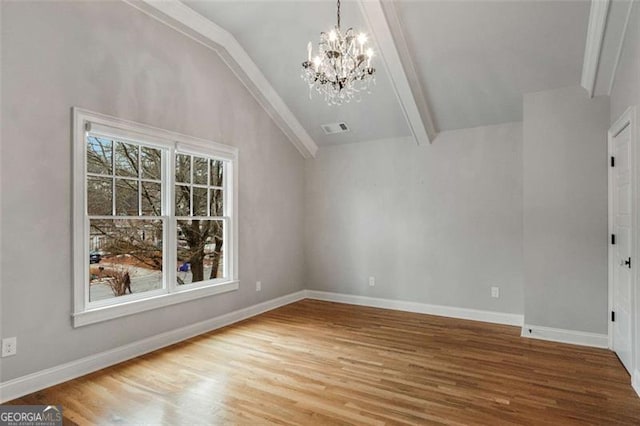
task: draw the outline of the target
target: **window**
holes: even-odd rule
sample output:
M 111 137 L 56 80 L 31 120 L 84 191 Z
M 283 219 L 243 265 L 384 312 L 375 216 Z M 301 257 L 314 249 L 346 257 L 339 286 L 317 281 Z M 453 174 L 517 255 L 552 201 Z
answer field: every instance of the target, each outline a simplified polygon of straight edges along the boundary
M 237 289 L 237 149 L 227 146 L 75 108 L 74 116 L 74 325 L 79 326 L 155 308 Z

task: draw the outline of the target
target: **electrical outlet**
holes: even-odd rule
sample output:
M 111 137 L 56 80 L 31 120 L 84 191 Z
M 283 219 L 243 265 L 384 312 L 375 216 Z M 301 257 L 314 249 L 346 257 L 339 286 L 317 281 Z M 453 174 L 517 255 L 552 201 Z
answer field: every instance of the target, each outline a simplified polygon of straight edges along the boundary
M 369 286 L 375 286 L 375 277 L 371 276 L 370 278 L 369 276 Z
M 498 298 L 500 297 L 499 292 L 499 287 L 494 286 L 492 287 L 491 288 L 491 297 L 494 298 Z
M 2 340 L 2 357 L 6 357 L 16 355 L 17 351 L 17 338 L 15 337 L 11 337 L 3 339 Z
M 256 290 L 257 292 L 261 291 L 261 281 L 257 281 L 256 284 Z

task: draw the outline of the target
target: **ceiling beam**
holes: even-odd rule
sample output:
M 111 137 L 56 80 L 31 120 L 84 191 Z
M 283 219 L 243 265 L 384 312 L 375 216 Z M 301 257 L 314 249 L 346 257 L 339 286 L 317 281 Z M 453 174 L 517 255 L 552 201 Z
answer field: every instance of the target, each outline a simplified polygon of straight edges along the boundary
M 179 0 L 123 0 L 128 4 L 144 12 L 172 28 L 203 44 L 218 53 L 297 149 L 304 158 L 314 158 L 317 151 L 318 146 L 297 119 L 246 52 L 238 42 L 230 33 L 187 6 Z
M 634 6 L 634 0 L 630 0 L 628 3 L 624 20 L 616 47 L 616 52 L 612 70 L 611 70 L 605 95 L 610 95 L 613 89 L 618 66 L 620 61 L 629 23 L 632 10 Z M 616 2 L 612 4 L 611 3 L 608 21 L 610 23 L 613 9 L 620 6 L 621 2 Z M 608 22 L 607 31 L 605 32 L 610 32 L 611 28 Z M 596 80 L 596 88 L 598 86 Z M 604 46 L 602 50 L 606 49 Z
M 402 26 L 392 1 L 384 3 L 380 0 L 360 0 L 361 10 L 372 32 L 382 58 L 382 62 L 388 74 L 404 115 L 415 139 L 419 145 L 433 142 L 437 134 L 432 114 L 413 62 L 412 57 L 402 30 Z
M 602 44 L 606 28 L 606 22 L 610 4 L 610 0 L 592 0 L 591 5 L 590 12 L 582 70 L 581 83 L 582 87 L 587 90 L 589 97 L 593 97 L 601 54 Z

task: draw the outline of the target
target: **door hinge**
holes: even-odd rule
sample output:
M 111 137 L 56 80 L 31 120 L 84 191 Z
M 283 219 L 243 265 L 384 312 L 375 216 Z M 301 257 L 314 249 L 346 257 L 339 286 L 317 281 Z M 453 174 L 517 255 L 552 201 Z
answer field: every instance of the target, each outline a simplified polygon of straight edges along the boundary
M 611 244 L 614 245 L 616 244 L 616 239 L 615 234 L 611 234 Z
M 611 167 L 615 167 L 615 158 L 616 157 L 612 156 L 610 158 L 610 165 Z
M 615 322 L 615 312 L 613 311 L 611 311 L 611 321 L 614 322 Z
M 624 264 L 629 268 L 631 268 L 631 257 L 628 258 L 628 259 L 624 261 Z

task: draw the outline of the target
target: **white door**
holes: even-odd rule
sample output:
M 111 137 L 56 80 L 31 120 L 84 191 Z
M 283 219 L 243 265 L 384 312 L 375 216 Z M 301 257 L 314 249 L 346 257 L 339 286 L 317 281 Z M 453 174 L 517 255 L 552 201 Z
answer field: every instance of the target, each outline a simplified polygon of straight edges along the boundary
M 612 157 L 610 166 L 610 177 L 611 181 L 609 202 L 610 206 L 611 234 L 610 254 L 609 258 L 612 282 L 611 303 L 611 321 L 612 347 L 628 371 L 632 371 L 632 339 L 631 335 L 632 317 L 632 292 L 633 279 L 632 268 L 639 266 L 632 264 L 633 236 L 633 169 L 632 145 L 631 140 L 631 127 L 628 123 L 622 128 L 614 129 L 610 134 L 609 143 Z

